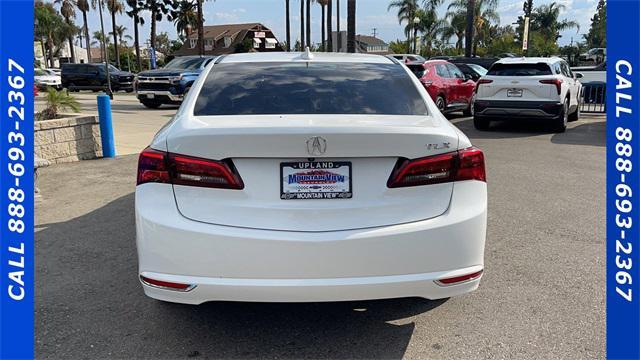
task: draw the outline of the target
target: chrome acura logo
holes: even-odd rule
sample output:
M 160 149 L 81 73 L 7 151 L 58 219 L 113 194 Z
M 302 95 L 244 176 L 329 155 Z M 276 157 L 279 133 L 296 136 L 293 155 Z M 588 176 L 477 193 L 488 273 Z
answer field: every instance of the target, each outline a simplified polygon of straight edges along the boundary
M 307 150 L 310 155 L 321 155 L 325 153 L 326 152 L 327 142 L 326 144 L 326 139 L 323 138 L 318 136 L 314 136 L 314 137 L 309 138 L 306 143 L 307 147 Z

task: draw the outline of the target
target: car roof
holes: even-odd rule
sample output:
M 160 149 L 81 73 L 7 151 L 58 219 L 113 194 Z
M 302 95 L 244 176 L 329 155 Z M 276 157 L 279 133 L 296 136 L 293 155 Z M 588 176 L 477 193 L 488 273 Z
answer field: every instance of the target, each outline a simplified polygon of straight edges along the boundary
M 524 63 L 528 64 L 537 63 L 542 63 L 551 64 L 563 60 L 558 57 L 518 57 L 516 58 L 503 58 L 495 62 L 501 64 L 519 64 Z
M 366 63 L 391 64 L 398 63 L 392 60 L 385 56 L 380 55 L 356 53 L 336 53 L 312 52 L 310 57 L 306 56 L 306 53 L 300 52 L 256 52 L 252 53 L 240 53 L 223 56 L 219 63 L 263 62 L 290 62 L 299 61 L 322 62 Z

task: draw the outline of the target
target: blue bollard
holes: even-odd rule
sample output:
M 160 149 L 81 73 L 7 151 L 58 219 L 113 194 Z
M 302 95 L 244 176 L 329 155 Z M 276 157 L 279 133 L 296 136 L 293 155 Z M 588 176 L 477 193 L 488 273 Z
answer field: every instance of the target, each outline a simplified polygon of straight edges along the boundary
M 103 157 L 114 158 L 116 154 L 113 130 L 112 121 L 112 116 L 109 96 L 105 94 L 101 94 L 97 96 L 99 120 L 101 135 Z

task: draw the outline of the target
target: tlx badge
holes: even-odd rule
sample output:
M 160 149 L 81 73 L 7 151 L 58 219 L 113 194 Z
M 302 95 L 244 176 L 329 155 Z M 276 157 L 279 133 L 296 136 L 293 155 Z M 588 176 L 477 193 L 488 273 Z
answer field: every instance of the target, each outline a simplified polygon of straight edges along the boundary
M 430 143 L 426 144 L 427 149 L 430 150 L 435 150 L 446 149 L 450 148 L 450 143 L 448 142 L 444 142 L 440 143 Z

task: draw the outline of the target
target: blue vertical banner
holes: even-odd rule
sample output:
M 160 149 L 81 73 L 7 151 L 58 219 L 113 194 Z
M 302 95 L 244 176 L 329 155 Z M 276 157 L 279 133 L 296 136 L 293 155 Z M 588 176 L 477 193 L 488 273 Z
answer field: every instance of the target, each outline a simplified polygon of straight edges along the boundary
M 640 193 L 640 110 L 639 106 L 640 90 L 640 2 L 633 0 L 608 0 L 607 5 L 607 191 L 607 358 L 612 359 L 640 359 Z
M 21 359 L 34 357 L 34 235 L 33 228 L 34 214 L 34 161 L 33 157 L 34 105 L 34 2 L 25 0 L 0 0 L 0 209 L 0 359 Z

